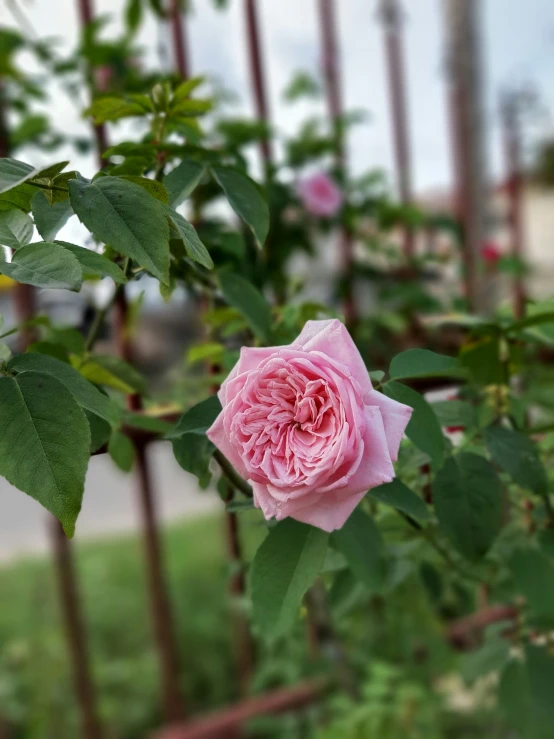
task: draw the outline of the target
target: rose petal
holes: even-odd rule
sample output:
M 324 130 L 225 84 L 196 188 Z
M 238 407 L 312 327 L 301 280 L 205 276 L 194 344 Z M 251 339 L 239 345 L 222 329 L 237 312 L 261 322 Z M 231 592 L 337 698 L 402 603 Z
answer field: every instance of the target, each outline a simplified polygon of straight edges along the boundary
M 373 389 L 367 369 L 359 352 L 345 326 L 337 319 L 317 321 L 307 321 L 306 325 L 290 348 L 300 348 L 307 352 L 320 352 L 338 361 L 349 369 L 352 376 L 360 385 L 363 393 L 369 392 Z
M 230 383 L 238 376 L 244 374 L 249 373 L 258 366 L 261 362 L 277 352 L 280 347 L 266 347 L 262 348 L 254 347 L 242 347 L 240 353 L 239 359 L 227 377 L 222 384 L 218 392 L 218 396 L 223 406 L 227 403 L 227 390 Z
M 392 460 L 396 462 L 398 458 L 398 453 L 401 441 L 412 414 L 414 410 L 411 407 L 394 400 L 375 390 L 373 390 L 365 396 L 364 400 L 367 405 L 379 407 L 383 420 L 390 455 Z

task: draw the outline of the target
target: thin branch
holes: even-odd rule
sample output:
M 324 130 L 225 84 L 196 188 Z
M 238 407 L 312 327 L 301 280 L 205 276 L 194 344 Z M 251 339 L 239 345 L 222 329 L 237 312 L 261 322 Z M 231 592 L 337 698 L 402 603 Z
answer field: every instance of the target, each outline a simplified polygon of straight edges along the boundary
M 230 483 L 248 497 L 253 497 L 253 491 L 251 486 L 240 476 L 222 453 L 217 448 L 212 455 L 219 465 L 223 473 Z

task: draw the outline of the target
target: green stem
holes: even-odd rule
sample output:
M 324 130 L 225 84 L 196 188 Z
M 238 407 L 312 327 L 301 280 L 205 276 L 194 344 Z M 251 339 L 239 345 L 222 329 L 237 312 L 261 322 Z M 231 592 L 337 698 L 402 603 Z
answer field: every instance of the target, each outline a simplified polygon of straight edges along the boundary
M 117 285 L 111 298 L 103 308 L 96 310 L 95 316 L 87 337 L 85 341 L 85 351 L 90 352 L 98 338 L 102 326 L 109 311 L 110 311 L 118 297 L 124 289 L 125 283 L 121 283 Z M 129 277 L 131 262 L 130 258 L 126 258 L 124 266 L 124 270 L 125 277 Z
M 217 449 L 215 449 L 213 456 L 216 460 L 225 476 L 232 485 L 243 493 L 246 497 L 253 497 L 253 491 L 250 485 L 240 476 L 222 453 Z
M 68 188 L 65 188 L 53 185 L 46 185 L 39 183 L 35 181 L 30 180 L 24 183 L 45 190 L 59 191 L 60 192 L 69 193 Z

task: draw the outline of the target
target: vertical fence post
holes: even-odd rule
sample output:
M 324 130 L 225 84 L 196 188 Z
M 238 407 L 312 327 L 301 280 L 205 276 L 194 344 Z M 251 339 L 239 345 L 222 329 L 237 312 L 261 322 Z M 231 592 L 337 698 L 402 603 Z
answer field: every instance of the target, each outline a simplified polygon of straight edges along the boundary
M 190 78 L 190 61 L 186 21 L 183 16 L 182 4 L 180 0 L 170 0 L 170 20 L 172 32 L 174 64 L 181 78 L 185 80 Z
M 479 9 L 477 0 L 444 0 L 445 21 L 447 44 L 447 70 L 449 85 L 449 115 L 452 141 L 455 187 L 456 211 L 462 231 L 462 253 L 464 265 L 464 282 L 465 294 L 470 310 L 482 312 L 486 309 L 488 301 L 478 270 L 481 247 L 483 242 L 486 205 L 485 156 L 481 87 L 481 62 L 479 30 Z
M 520 265 L 524 254 L 524 235 L 522 211 L 523 187 L 520 118 L 520 98 L 517 91 L 504 93 L 501 100 L 501 111 L 506 169 L 506 185 L 508 200 L 508 222 L 510 233 L 510 255 L 516 259 Z M 524 317 L 526 300 L 523 276 L 519 268 L 513 281 L 513 310 L 516 320 Z
M 83 739 L 101 739 L 102 733 L 96 710 L 94 689 L 91 674 L 85 629 L 79 596 L 71 546 L 58 520 L 52 516 L 48 519 L 57 578 L 59 587 L 61 609 L 66 631 L 72 666 L 76 695 L 80 711 Z M 13 295 L 14 311 L 19 323 L 26 323 L 36 316 L 36 291 L 32 286 L 24 284 L 16 284 Z M 10 153 L 9 134 L 5 113 L 5 105 L 3 84 L 0 79 L 0 157 L 8 157 Z M 34 330 L 27 326 L 19 332 L 19 350 L 24 351 L 34 338 Z
M 154 631 L 158 652 L 164 712 L 165 718 L 169 723 L 183 717 L 183 703 L 179 686 L 179 673 L 178 652 L 169 598 L 165 581 L 162 550 L 159 533 L 156 508 L 150 468 L 145 444 L 136 442 L 136 471 L 138 495 L 142 520 L 143 543 L 145 554 L 148 588 Z M 119 295 L 115 305 L 114 326 L 118 354 L 126 361 L 133 363 L 133 348 L 128 332 L 128 307 L 127 298 L 123 290 Z M 131 410 L 141 410 L 141 398 L 137 395 L 129 395 L 127 404 Z
M 250 74 L 257 119 L 264 124 L 268 124 L 270 119 L 265 82 L 265 73 L 262 56 L 256 0 L 244 0 L 244 8 L 246 23 L 246 31 L 249 59 Z M 260 141 L 260 150 L 267 175 L 273 159 L 270 137 L 264 134 Z
M 163 562 L 150 469 L 144 444 L 138 443 L 136 451 L 138 494 L 141 511 L 149 597 L 152 611 L 152 618 L 159 659 L 162 696 L 165 718 L 169 721 L 175 721 L 183 716 L 183 708 L 179 685 L 178 655 L 168 595 L 163 572 Z M 132 361 L 132 346 L 128 336 L 128 307 L 125 293 L 123 290 L 116 301 L 114 314 L 116 342 L 120 356 L 128 361 Z M 77 0 L 81 23 L 83 28 L 93 20 L 93 7 L 92 0 Z M 94 126 L 99 161 L 102 166 L 102 156 L 107 138 L 104 126 Z M 140 397 L 131 395 L 127 401 L 130 408 L 136 410 L 140 409 Z
M 318 0 L 323 72 L 324 76 L 329 118 L 333 127 L 336 144 L 336 163 L 343 185 L 346 178 L 346 157 L 344 135 L 343 109 L 336 32 L 337 27 L 333 0 Z M 344 304 L 345 322 L 350 326 L 356 321 L 356 310 L 352 287 L 353 253 L 353 242 L 352 235 L 348 227 L 343 226 L 340 235 L 342 272 L 346 280 Z
M 399 194 L 402 205 L 407 206 L 413 203 L 412 186 L 411 157 L 408 130 L 407 100 L 405 80 L 405 73 L 402 31 L 402 8 L 398 0 L 381 0 L 379 15 L 383 25 L 385 50 L 387 67 L 391 118 L 393 136 L 396 173 Z M 412 226 L 406 225 L 404 229 L 403 250 L 406 258 L 410 259 L 414 253 L 414 232 Z

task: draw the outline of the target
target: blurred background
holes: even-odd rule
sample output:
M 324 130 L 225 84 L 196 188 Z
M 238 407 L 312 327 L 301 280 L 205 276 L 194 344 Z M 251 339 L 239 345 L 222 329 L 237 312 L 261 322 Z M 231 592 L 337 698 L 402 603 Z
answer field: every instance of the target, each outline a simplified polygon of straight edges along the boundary
M 416 314 L 460 309 L 473 297 L 463 293 L 456 225 L 463 219 L 473 255 L 486 279 L 474 290 L 474 307 L 508 300 L 514 279 L 532 299 L 550 298 L 554 273 L 554 154 L 552 63 L 554 56 L 554 8 L 550 0 L 485 0 L 469 3 L 435 0 L 395 2 L 363 0 L 336 1 L 331 26 L 335 35 L 339 101 L 329 96 L 330 61 L 326 55 L 321 3 L 310 0 L 256 1 L 259 60 L 253 63 L 251 2 L 198 0 L 178 10 L 186 47 L 188 75 L 204 74 L 216 107 L 210 124 L 215 142 L 239 149 L 253 177 L 264 180 L 263 137 L 246 126 L 266 113 L 273 159 L 287 188 L 318 170 L 329 153 L 318 127 L 332 105 L 340 104 L 344 152 L 353 197 L 378 201 L 377 216 L 357 225 L 354 254 L 367 273 L 353 284 L 357 312 L 371 317 L 358 322 L 359 339 L 377 338 L 376 363 Z M 66 158 L 87 177 L 96 171 L 97 151 L 89 120 L 82 116 L 93 88 L 101 92 L 144 89 L 176 68 L 175 19 L 162 2 L 94 1 L 95 33 L 84 38 L 80 0 L 0 0 L 0 70 L 11 155 L 39 167 Z M 266 737 L 440 737 L 509 736 L 483 685 L 467 689 L 429 611 L 434 585 L 431 573 L 425 594 L 401 571 L 391 624 L 365 623 L 363 611 L 355 611 L 344 636 L 356 647 L 361 669 L 371 652 L 374 671 L 361 707 L 310 707 L 301 715 L 256 719 L 249 734 Z M 151 630 L 141 548 L 142 521 L 134 477 L 123 473 L 104 455 L 92 459 L 76 538 L 77 566 L 104 736 L 120 739 L 148 736 L 162 721 L 157 652 Z M 0 738 L 63 739 L 80 736 L 78 704 L 67 700 L 74 689 L 50 557 L 51 540 L 43 509 L 0 479 Z M 179 467 L 168 444 L 156 443 L 149 450 L 180 660 L 182 688 L 192 713 L 222 705 L 240 696 L 230 620 L 249 609 L 244 597 L 223 597 L 232 567 L 225 552 L 223 504 L 213 489 L 199 490 L 197 479 Z M 208 381 L 193 357 L 202 338 L 197 300 L 179 287 L 168 300 L 145 278 L 131 296 L 137 312 L 133 331 L 137 365 L 148 381 L 154 407 L 185 407 L 206 396 Z M 297 296 L 340 312 L 338 225 L 331 222 L 321 229 L 308 222 L 312 244 L 287 255 L 282 274 Z M 294 682 L 319 672 L 301 625 L 278 653 L 259 645 L 252 692 Z M 90 308 L 106 300 L 106 284 L 97 282 L 78 295 L 47 290 L 38 295 L 40 312 L 73 329 L 85 325 Z M 425 274 L 425 293 L 390 297 L 380 276 L 403 247 L 409 228 Z M 242 535 L 246 562 L 264 533 L 257 518 L 245 516 Z M 73 217 L 57 236 L 72 243 L 86 243 L 86 231 Z M 0 311 L 9 326 L 14 321 L 10 282 L 0 282 Z M 139 135 L 137 124 L 125 120 L 113 125 L 114 141 Z M 350 600 L 335 593 L 337 614 L 350 613 L 360 594 L 349 592 Z M 287 227 L 303 218 L 294 202 L 278 213 Z M 340 717 L 328 730 L 317 729 L 322 709 Z M 231 213 L 219 202 L 208 205 L 215 218 L 230 219 Z M 421 655 L 408 669 L 399 656 L 408 649 Z M 110 332 L 106 329 L 103 346 L 110 347 Z M 429 674 L 442 676 L 429 688 Z

